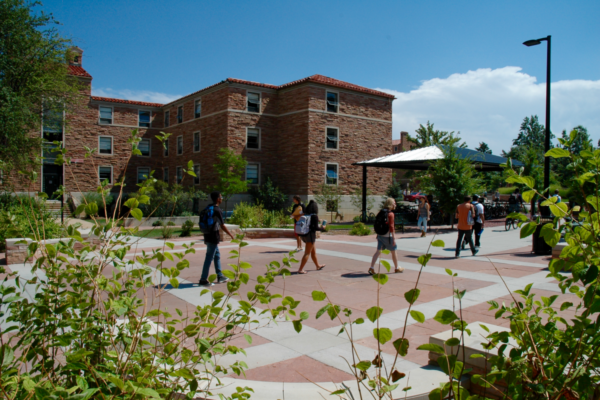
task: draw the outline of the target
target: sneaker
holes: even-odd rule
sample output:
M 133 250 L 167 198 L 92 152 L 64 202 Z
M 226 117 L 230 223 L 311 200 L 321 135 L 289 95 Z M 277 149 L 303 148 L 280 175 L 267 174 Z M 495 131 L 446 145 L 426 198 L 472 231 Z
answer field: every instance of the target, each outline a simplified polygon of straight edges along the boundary
M 199 282 L 199 286 L 208 287 L 213 286 L 214 284 L 214 283 L 207 281 L 209 280 L 204 281 L 200 280 Z
M 229 279 L 227 277 L 223 276 L 224 277 L 219 277 L 218 279 L 218 283 L 225 283 L 229 281 Z
M 475 252 L 473 252 L 473 256 L 475 256 L 479 251 L 480 250 L 476 248 Z
M 455 255 L 456 260 L 457 259 L 460 259 L 460 255 Z

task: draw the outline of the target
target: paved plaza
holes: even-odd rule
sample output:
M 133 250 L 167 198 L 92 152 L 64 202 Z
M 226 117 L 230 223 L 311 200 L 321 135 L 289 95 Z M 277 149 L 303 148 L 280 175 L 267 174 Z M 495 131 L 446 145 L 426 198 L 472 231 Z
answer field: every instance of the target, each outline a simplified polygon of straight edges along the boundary
M 374 326 L 365 318 L 365 311 L 375 305 L 378 285 L 366 272 L 376 247 L 375 236 L 359 237 L 340 235 L 323 235 L 316 244 L 320 264 L 327 264 L 324 270 L 316 271 L 311 260 L 305 269 L 309 274 L 278 277 L 270 292 L 291 296 L 302 303 L 296 309 L 310 314 L 300 333 L 296 333 L 290 322 L 282 321 L 251 330 L 252 344 L 248 344 L 244 338 L 235 339 L 233 344 L 245 348 L 247 355 L 226 356 L 222 363 L 244 360 L 249 366 L 245 376 L 229 376 L 222 378 L 226 386 L 216 392 L 232 393 L 237 385 L 253 387 L 257 399 L 300 399 L 321 398 L 318 393 L 328 394 L 322 389 L 334 390 L 343 382 L 354 388 L 350 382 L 353 378 L 344 359 L 351 360 L 351 347 L 345 334 L 337 335 L 341 327 L 339 319 L 332 320 L 325 314 L 316 320 L 315 313 L 326 303 L 314 301 L 311 296 L 313 290 L 325 290 L 332 302 L 353 310 L 352 319 L 363 317 L 366 322 L 353 328 L 357 351 L 363 360 L 373 360 L 378 345 L 372 334 Z M 397 390 L 399 398 L 404 398 L 403 388 L 410 385 L 407 398 L 428 398 L 420 395 L 436 387 L 445 377 L 437 369 L 428 365 L 428 352 L 416 350 L 419 345 L 429 342 L 429 336 L 449 329 L 432 319 L 438 310 L 459 308 L 452 296 L 453 287 L 467 290 L 462 306 L 464 319 L 470 323 L 477 322 L 508 326 L 506 320 L 496 320 L 487 302 L 491 300 L 510 303 L 511 299 L 496 269 L 500 272 L 511 291 L 521 289 L 533 282 L 534 292 L 541 296 L 560 295 L 555 304 L 558 310 L 563 301 L 578 302 L 577 296 L 569 294 L 562 295 L 554 280 L 546 278 L 549 258 L 531 254 L 531 239 L 520 240 L 518 231 L 505 232 L 504 227 L 488 227 L 485 231 L 480 252 L 474 258 L 467 249 L 459 260 L 454 258 L 456 232 L 435 236 L 445 242 L 444 248 L 431 247 L 432 258 L 420 277 L 420 296 L 413 308 L 425 314 L 426 322 L 421 324 L 409 317 L 405 334 L 410 343 L 409 354 L 397 363 L 397 369 L 408 375 Z M 403 273 L 389 273 L 389 282 L 381 287 L 379 305 L 384 311 L 379 326 L 392 329 L 394 340 L 402 336 L 408 305 L 403 294 L 414 287 L 420 267 L 416 258 L 426 253 L 433 235 L 421 239 L 417 233 L 398 234 L 398 257 L 400 265 L 406 269 Z M 198 284 L 206 248 L 200 240 L 193 244 L 197 252 L 188 256 L 192 267 L 181 272 L 179 289 L 172 288 L 161 296 L 162 307 L 192 311 L 195 306 L 207 304 L 210 295 L 201 296 Z M 251 264 L 249 285 L 242 285 L 241 294 L 245 300 L 247 291 L 253 290 L 257 277 L 265 273 L 267 263 L 280 260 L 295 248 L 295 239 L 257 239 L 248 241 L 249 246 L 242 248 L 242 260 Z M 136 252 L 163 246 L 163 240 L 143 239 L 136 245 Z M 391 341 L 382 346 L 384 360 L 391 363 L 396 353 Z M 223 242 L 220 247 L 225 266 L 228 250 L 238 247 L 234 244 Z M 190 242 L 190 238 L 169 240 L 179 249 L 182 244 Z M 12 269 L 27 276 L 27 265 L 14 265 Z M 217 284 L 210 289 L 226 291 L 224 285 Z M 446 268 L 458 274 L 453 281 Z M 570 311 L 558 312 L 566 318 L 571 316 Z M 293 264 L 293 271 L 297 270 L 299 264 Z

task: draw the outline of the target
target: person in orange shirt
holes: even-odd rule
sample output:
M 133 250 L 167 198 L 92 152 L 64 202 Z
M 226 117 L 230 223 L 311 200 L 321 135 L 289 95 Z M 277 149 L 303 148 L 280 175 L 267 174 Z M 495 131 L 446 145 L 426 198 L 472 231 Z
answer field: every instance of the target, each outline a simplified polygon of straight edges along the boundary
M 472 254 L 475 255 L 479 252 L 474 245 L 472 236 L 475 214 L 474 206 L 471 203 L 471 196 L 464 196 L 464 202 L 457 207 L 456 214 L 458 233 L 458 238 L 455 253 L 456 258 L 460 258 L 461 245 L 464 237 L 468 241 Z

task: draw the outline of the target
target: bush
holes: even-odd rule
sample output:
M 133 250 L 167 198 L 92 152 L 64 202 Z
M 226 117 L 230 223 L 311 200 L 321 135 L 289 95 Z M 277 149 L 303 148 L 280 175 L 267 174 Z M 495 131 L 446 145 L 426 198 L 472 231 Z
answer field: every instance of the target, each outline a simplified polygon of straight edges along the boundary
M 270 178 L 267 176 L 265 183 L 264 183 L 258 187 L 252 187 L 248 192 L 253 196 L 255 204 L 262 204 L 264 209 L 274 211 L 282 210 L 288 201 L 287 196 L 280 190 L 278 186 L 274 185 Z
M 192 230 L 194 226 L 194 222 L 190 221 L 192 220 L 188 220 L 184 222 L 181 228 L 181 232 L 180 237 L 187 237 L 191 236 Z
M 174 216 L 194 216 L 192 209 L 194 199 L 201 200 L 205 200 L 208 196 L 199 189 L 193 188 L 184 188 L 183 186 L 176 184 L 169 185 L 163 181 L 156 181 L 152 183 L 145 194 L 150 197 L 150 201 L 146 204 L 140 204 L 139 207 L 145 216 L 162 218 Z
M 152 223 L 153 228 L 154 227 L 156 227 L 163 226 L 163 222 L 162 220 L 158 220 Z
M 371 234 L 371 229 L 361 222 L 359 222 L 354 224 L 349 234 L 351 235 L 362 236 L 366 236 Z
M 108 207 L 113 202 L 114 198 L 112 195 L 108 194 L 103 199 L 101 194 L 96 192 L 88 192 L 82 193 L 81 204 L 89 204 L 94 203 L 97 205 L 98 209 L 97 215 L 101 217 L 105 216 L 105 206 Z M 93 216 L 92 215 L 88 215 L 86 211 L 86 218 L 89 219 Z M 108 214 L 108 209 L 106 211 Z
M 272 228 L 274 227 L 283 228 L 290 224 L 293 224 L 293 219 L 288 215 L 292 212 L 286 209 L 286 210 L 273 211 L 265 210 L 261 204 L 255 205 L 251 205 L 244 202 L 239 202 L 234 208 L 233 213 L 228 222 L 232 224 L 238 225 L 242 228 Z

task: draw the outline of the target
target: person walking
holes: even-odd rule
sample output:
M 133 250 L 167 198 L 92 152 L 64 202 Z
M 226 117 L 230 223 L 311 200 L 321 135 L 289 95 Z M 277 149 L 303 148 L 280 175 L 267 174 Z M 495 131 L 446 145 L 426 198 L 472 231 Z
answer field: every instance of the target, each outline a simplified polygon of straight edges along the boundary
M 500 201 L 500 195 L 499 190 L 496 190 L 495 194 L 494 192 L 493 200 L 495 203 L 499 203 Z
M 456 245 L 455 256 L 456 258 L 460 258 L 460 254 L 463 238 L 468 241 L 472 254 L 476 255 L 478 252 L 474 245 L 472 236 L 474 221 L 474 213 L 475 215 L 474 206 L 470 203 L 471 197 L 466 195 L 464 198 L 464 203 L 457 206 L 456 213 L 456 218 L 458 222 L 457 226 L 458 230 L 458 237 Z
M 220 254 L 218 246 L 220 239 L 220 234 L 219 230 L 221 229 L 233 239 L 235 238 L 224 224 L 222 211 L 219 207 L 223 200 L 223 198 L 220 192 L 214 191 L 210 195 L 213 204 L 209 205 L 201 214 L 200 220 L 202 224 L 203 212 L 211 215 L 207 218 L 212 218 L 212 226 L 209 227 L 210 231 L 204 234 L 204 241 L 207 247 L 202 273 L 199 283 L 200 286 L 211 286 L 214 284 L 208 281 L 210 266 L 214 259 L 215 270 L 220 284 L 228 281 L 221 271 Z
M 554 194 L 553 193 L 552 197 L 556 197 L 557 199 L 556 203 L 560 203 L 562 199 L 561 198 L 560 194 L 559 193 L 559 189 L 555 189 Z
M 293 202 L 292 213 L 291 215 L 296 223 L 304 213 L 305 207 L 301 200 L 300 196 L 296 195 L 293 198 Z M 297 242 L 297 247 L 294 251 L 298 252 L 302 251 L 302 242 L 299 235 L 294 230 L 294 234 L 296 238 Z
M 480 197 L 476 194 L 473 195 L 473 200 L 472 204 L 475 208 L 475 218 L 473 227 L 475 235 L 475 246 L 478 250 L 480 246 L 480 241 L 481 235 L 484 229 L 485 219 L 484 215 L 485 211 L 484 205 L 478 201 Z
M 298 271 L 298 274 L 306 274 L 307 272 L 303 270 L 310 256 L 311 257 L 318 271 L 322 270 L 326 265 L 319 264 L 316 253 L 315 243 L 316 241 L 316 232 L 325 230 L 319 225 L 318 212 L 318 205 L 314 200 L 310 200 L 304 211 L 305 216 L 310 217 L 309 229 L 309 233 L 305 235 L 300 235 L 301 239 L 306 245 L 304 254 L 301 260 L 301 264 Z
M 420 203 L 418 207 L 418 226 L 422 230 L 421 237 L 425 237 L 427 230 L 427 221 L 429 220 L 430 212 L 430 205 L 428 199 L 424 197 L 419 198 Z
M 393 198 L 388 198 L 384 204 L 384 206 L 376 217 L 375 225 L 374 227 L 377 234 L 377 249 L 372 259 L 368 273 L 372 276 L 375 272 L 374 267 L 382 250 L 386 249 L 390 251 L 395 269 L 394 273 L 399 273 L 403 272 L 404 268 L 398 266 L 398 263 L 396 251 L 397 248 L 394 225 L 394 215 L 393 211 L 397 205 Z

